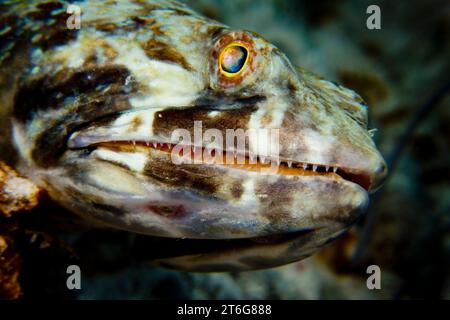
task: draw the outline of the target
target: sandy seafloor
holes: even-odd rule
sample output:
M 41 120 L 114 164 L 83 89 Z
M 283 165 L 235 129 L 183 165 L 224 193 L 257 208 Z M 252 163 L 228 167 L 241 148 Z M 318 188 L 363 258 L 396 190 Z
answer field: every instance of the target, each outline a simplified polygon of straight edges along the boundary
M 317 255 L 300 262 L 270 270 L 235 273 L 189 273 L 166 270 L 130 260 L 126 253 L 126 236 L 119 232 L 105 231 L 85 235 L 78 245 L 85 253 L 88 269 L 83 278 L 83 289 L 76 293 L 62 292 L 63 296 L 80 299 L 151 299 L 155 298 L 218 299 L 333 299 L 450 298 L 450 94 L 436 105 L 428 116 L 421 119 L 417 128 L 408 139 L 408 143 L 389 181 L 374 199 L 368 214 L 373 217 L 373 228 L 364 228 L 368 219 L 362 221 L 345 236 Z M 450 5 L 448 1 L 351 1 L 225 0 L 191 0 L 193 7 L 205 14 L 238 29 L 242 28 L 255 31 L 274 43 L 287 54 L 293 63 L 351 88 L 361 94 L 370 107 L 371 127 L 377 128 L 376 141 L 384 155 L 389 156 L 395 149 L 400 136 L 418 109 L 423 105 L 446 83 L 450 82 Z M 49 278 L 42 274 L 37 282 L 24 287 L 28 295 L 57 295 L 62 293 L 46 282 Z M 366 286 L 366 267 L 372 264 L 380 265 L 382 273 L 382 290 L 368 290 Z M 371 4 L 378 4 L 382 11 L 382 30 L 368 30 L 366 26 L 366 8 Z M 358 259 L 352 259 L 363 233 L 367 239 Z M 39 284 L 48 288 L 38 291 Z

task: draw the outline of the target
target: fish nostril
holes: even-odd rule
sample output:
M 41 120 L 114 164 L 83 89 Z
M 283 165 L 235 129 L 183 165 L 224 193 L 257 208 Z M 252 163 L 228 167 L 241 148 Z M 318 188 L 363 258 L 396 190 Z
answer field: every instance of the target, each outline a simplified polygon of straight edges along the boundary
M 386 179 L 388 175 L 388 168 L 386 163 L 385 163 L 383 159 L 381 162 L 376 168 L 373 173 L 373 176 L 371 185 L 369 190 L 370 192 L 374 192 L 376 191 L 382 186 Z
M 387 176 L 388 170 L 387 164 L 383 161 L 382 161 L 375 171 L 375 175 L 378 177 L 382 177 L 383 179 Z

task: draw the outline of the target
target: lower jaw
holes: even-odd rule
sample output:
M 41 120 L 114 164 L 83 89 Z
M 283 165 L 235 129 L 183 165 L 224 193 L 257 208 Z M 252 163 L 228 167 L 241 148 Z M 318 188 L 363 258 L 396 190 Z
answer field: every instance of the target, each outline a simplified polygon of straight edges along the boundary
M 230 250 L 240 250 L 252 247 L 262 247 L 282 244 L 293 240 L 311 235 L 315 230 L 309 229 L 290 233 L 257 237 L 233 239 L 199 239 L 155 237 L 149 236 L 142 236 L 141 244 L 153 248 L 151 251 L 147 250 L 139 251 L 144 254 L 140 257 L 148 260 L 155 260 L 171 258 L 182 256 L 196 255 L 200 254 L 202 255 Z
M 192 272 L 235 272 L 265 269 L 280 266 L 302 260 L 312 255 L 325 245 L 343 234 L 345 229 L 340 229 L 320 229 L 296 232 L 288 235 L 279 235 L 277 239 L 270 237 L 234 240 L 216 240 L 212 241 L 194 240 L 183 240 L 152 238 L 144 237 L 136 241 L 136 252 L 141 253 L 135 257 L 161 267 Z M 147 250 L 149 246 L 153 248 L 162 248 L 153 253 Z

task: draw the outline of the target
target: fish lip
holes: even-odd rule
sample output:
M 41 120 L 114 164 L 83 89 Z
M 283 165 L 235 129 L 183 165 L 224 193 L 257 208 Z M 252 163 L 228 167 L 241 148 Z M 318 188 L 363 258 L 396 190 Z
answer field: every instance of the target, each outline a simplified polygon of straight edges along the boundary
M 347 181 L 358 185 L 362 187 L 366 192 L 370 194 L 374 193 L 381 188 L 385 181 L 387 176 L 387 166 L 383 161 L 378 168 L 372 171 L 366 170 L 360 170 L 348 169 L 340 171 L 340 177 Z
M 334 179 L 337 176 L 349 182 L 354 183 L 360 186 L 367 192 L 372 193 L 379 189 L 385 180 L 387 173 L 387 167 L 384 162 L 373 172 L 357 170 L 339 165 L 333 165 L 315 164 L 304 161 L 285 158 L 278 158 L 273 161 L 273 157 L 267 156 L 254 155 L 260 165 L 260 159 L 265 158 L 267 163 L 277 162 L 279 167 L 303 169 L 310 174 L 316 174 L 324 176 L 333 177 L 330 174 L 334 173 Z M 121 140 L 108 138 L 107 136 L 84 136 L 82 132 L 74 132 L 68 140 L 67 145 L 70 150 L 93 148 L 110 144 L 137 146 L 142 146 L 150 148 L 157 148 L 159 145 L 168 147 L 176 145 L 171 142 L 160 138 L 150 140 L 136 137 Z M 245 152 L 230 150 L 222 150 L 223 154 L 230 152 L 235 152 L 240 156 L 248 157 Z M 203 146 L 187 145 L 188 148 L 204 148 Z

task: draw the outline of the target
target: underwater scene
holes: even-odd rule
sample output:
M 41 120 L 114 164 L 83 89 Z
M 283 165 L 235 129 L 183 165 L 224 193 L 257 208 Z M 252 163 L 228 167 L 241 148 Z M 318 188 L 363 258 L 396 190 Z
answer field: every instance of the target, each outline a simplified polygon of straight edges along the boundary
M 157 0 L 77 1 L 47 0 L 20 1 L 0 0 L 0 299 L 135 300 L 148 299 L 345 300 L 450 299 L 450 2 L 443 0 L 421 1 L 354 0 L 316 1 L 266 0 Z

